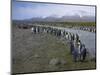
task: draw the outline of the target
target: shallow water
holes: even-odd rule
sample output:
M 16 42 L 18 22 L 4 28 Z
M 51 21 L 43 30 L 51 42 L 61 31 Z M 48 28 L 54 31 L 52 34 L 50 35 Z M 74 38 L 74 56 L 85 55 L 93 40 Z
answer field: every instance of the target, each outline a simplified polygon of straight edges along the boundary
M 96 33 L 85 31 L 73 29 L 65 28 L 61 28 L 59 29 L 64 29 L 66 31 L 76 34 L 76 32 L 79 36 L 82 43 L 86 45 L 85 46 L 89 52 L 91 56 L 91 57 L 95 57 L 96 49 Z

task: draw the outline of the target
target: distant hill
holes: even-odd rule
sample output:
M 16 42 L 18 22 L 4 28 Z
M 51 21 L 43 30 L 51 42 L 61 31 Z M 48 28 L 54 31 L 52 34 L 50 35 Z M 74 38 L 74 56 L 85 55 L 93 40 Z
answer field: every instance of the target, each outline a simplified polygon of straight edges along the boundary
M 58 17 L 54 16 L 53 18 L 53 16 L 49 16 L 44 18 L 40 17 L 30 18 L 32 19 L 26 19 L 27 21 L 38 22 L 95 22 L 95 17 L 93 16 L 80 16 L 76 15 L 78 16 L 74 15 L 72 16 L 66 16 Z

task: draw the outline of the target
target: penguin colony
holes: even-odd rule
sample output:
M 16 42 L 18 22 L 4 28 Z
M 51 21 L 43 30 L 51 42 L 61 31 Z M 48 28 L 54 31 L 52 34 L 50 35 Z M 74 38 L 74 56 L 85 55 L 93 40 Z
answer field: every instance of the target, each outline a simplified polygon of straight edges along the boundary
M 63 37 L 66 41 L 69 41 L 70 51 L 71 56 L 72 55 L 74 63 L 75 62 L 80 61 L 84 61 L 86 58 L 87 52 L 87 48 L 86 50 L 84 43 L 83 45 L 80 39 L 78 34 L 74 34 L 61 29 L 53 27 L 47 26 L 42 26 L 36 25 L 38 26 L 32 26 L 31 29 L 32 34 L 45 33 L 53 35 L 59 38 L 59 37 Z

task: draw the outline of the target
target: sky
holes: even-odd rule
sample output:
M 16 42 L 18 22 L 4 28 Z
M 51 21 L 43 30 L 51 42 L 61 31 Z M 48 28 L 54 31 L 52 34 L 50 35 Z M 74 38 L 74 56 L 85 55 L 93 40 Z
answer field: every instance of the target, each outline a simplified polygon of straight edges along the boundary
M 35 17 L 36 19 L 36 17 L 40 18 L 38 17 L 45 18 L 50 16 L 53 17 L 57 17 L 59 18 L 63 16 L 81 16 L 79 17 L 88 16 L 95 16 L 95 6 L 85 6 L 75 5 L 71 5 L 65 4 L 67 5 L 63 4 L 57 4 L 43 3 L 28 2 L 13 1 L 12 4 L 12 19 L 15 20 L 21 20 L 33 18 Z

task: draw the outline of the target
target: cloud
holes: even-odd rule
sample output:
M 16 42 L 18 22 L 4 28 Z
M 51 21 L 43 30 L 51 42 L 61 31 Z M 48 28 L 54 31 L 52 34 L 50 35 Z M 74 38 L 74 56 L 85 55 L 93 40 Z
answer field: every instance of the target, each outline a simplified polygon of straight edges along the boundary
M 59 17 L 67 15 L 65 16 L 71 16 L 76 14 L 84 16 L 84 15 L 89 16 L 95 16 L 95 7 L 89 6 L 85 6 L 71 5 L 67 5 L 53 4 L 38 3 L 24 2 L 14 2 L 13 5 L 12 11 L 12 15 L 13 19 L 26 19 L 34 17 L 47 17 L 51 15 L 57 15 L 55 16 Z

